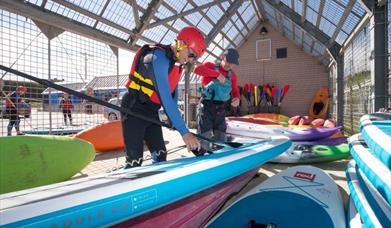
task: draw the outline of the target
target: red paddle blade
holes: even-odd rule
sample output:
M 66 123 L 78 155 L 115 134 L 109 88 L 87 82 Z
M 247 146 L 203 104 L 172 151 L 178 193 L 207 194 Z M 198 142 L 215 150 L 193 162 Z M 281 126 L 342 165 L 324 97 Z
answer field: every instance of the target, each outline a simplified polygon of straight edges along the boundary
M 272 87 L 272 96 L 275 97 L 276 95 L 276 88 L 274 87 Z
M 283 89 L 283 94 L 285 95 L 288 91 L 290 87 L 289 85 L 285 85 Z

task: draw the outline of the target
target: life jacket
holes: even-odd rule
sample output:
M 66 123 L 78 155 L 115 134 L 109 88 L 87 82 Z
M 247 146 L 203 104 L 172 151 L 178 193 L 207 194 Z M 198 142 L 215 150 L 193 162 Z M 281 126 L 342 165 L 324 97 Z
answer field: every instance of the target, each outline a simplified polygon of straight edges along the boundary
M 166 56 L 171 50 L 169 45 L 163 45 L 157 44 L 155 45 L 145 45 L 139 49 L 136 53 L 132 66 L 129 78 L 126 84 L 126 87 L 141 92 L 141 95 L 146 95 L 152 103 L 161 106 L 160 98 L 156 89 L 153 83 L 155 75 L 150 75 L 143 66 L 144 66 L 143 61 L 145 56 L 150 53 L 156 48 L 158 48 L 166 52 Z M 172 96 L 175 97 L 175 91 L 179 81 L 181 73 L 181 69 L 179 64 L 175 64 L 174 60 L 169 58 L 170 62 L 169 70 L 168 75 L 168 82 Z
M 62 109 L 65 110 L 69 110 L 73 108 L 73 104 L 72 104 L 71 100 L 67 99 L 68 100 L 63 99 L 65 100 L 62 100 Z
M 203 92 L 203 98 L 207 100 L 220 101 L 227 101 L 230 99 L 231 95 L 230 95 L 232 88 L 232 84 L 231 80 L 232 72 L 230 69 L 227 73 L 225 83 L 221 83 L 217 80 L 219 79 L 214 79 L 205 86 L 204 85 Z M 219 71 L 219 63 L 216 63 L 214 67 L 216 71 Z

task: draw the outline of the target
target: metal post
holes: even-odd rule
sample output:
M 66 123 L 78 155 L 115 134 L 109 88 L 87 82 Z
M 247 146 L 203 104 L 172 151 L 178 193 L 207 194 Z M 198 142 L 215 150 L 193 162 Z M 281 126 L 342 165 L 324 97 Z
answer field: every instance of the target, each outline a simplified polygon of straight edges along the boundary
M 52 110 L 51 93 L 51 88 L 49 88 L 48 96 L 49 102 L 48 100 L 49 108 L 49 134 L 51 134 L 52 130 Z M 48 80 L 51 80 L 51 40 L 52 39 L 48 38 Z
M 387 107 L 387 75 L 388 63 L 386 57 L 388 46 L 385 38 L 387 34 L 387 29 L 386 31 L 385 25 L 387 22 L 387 18 L 385 8 L 385 6 L 379 6 L 375 4 L 373 8 L 373 15 L 370 20 L 370 24 L 372 28 L 370 33 L 371 35 L 371 50 L 373 50 L 371 61 L 371 80 L 373 91 L 372 97 L 373 99 L 373 105 L 372 112 L 376 112 L 381 108 Z
M 339 126 L 343 126 L 344 118 L 344 74 L 344 62 L 343 57 L 342 55 L 338 55 L 336 56 L 337 76 L 337 90 L 336 88 L 337 96 L 337 114 L 337 125 Z

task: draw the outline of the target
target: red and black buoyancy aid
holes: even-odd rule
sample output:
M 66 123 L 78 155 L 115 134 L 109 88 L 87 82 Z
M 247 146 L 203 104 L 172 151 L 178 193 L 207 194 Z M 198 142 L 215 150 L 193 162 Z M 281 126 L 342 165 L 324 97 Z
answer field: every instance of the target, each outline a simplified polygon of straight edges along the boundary
M 65 110 L 71 110 L 73 107 L 72 101 L 69 99 L 63 99 L 62 102 L 62 109 Z
M 181 72 L 181 68 L 179 64 L 175 64 L 174 54 L 171 49 L 170 45 L 162 45 L 158 44 L 154 45 L 150 45 L 146 44 L 137 51 L 133 61 L 132 66 L 130 73 L 129 78 L 125 86 L 128 88 L 140 91 L 148 96 L 151 102 L 158 105 L 161 105 L 159 96 L 154 85 L 154 79 L 155 75 L 149 75 L 143 66 L 143 61 L 145 56 L 150 53 L 156 48 L 163 50 L 168 58 L 170 63 L 168 75 L 168 81 L 171 93 L 173 97 L 180 78 Z

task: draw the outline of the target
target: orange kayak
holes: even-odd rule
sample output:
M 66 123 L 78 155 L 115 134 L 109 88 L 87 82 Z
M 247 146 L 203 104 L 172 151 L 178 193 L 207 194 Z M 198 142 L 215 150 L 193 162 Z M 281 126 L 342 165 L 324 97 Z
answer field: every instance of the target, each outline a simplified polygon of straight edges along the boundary
M 125 148 L 124 147 L 124 144 L 122 132 L 122 126 L 120 120 L 108 122 L 89 128 L 84 130 L 76 134 L 75 137 L 78 138 L 83 139 L 92 143 L 96 151 L 101 152 L 111 151 Z

